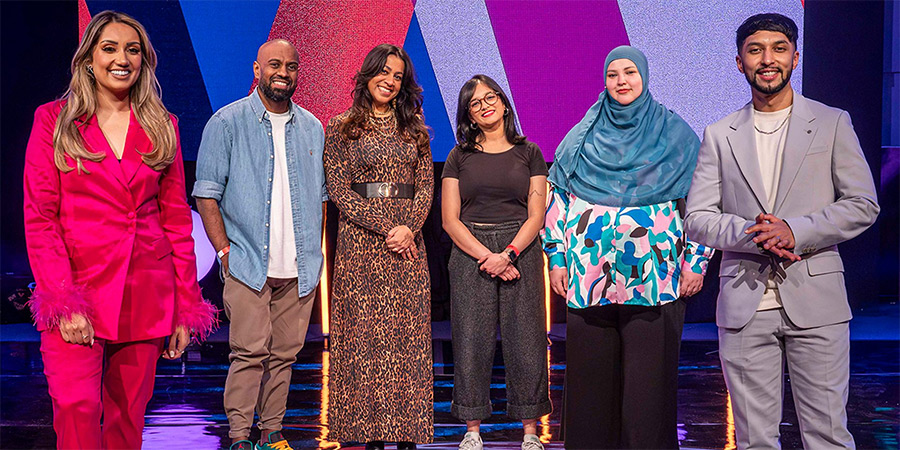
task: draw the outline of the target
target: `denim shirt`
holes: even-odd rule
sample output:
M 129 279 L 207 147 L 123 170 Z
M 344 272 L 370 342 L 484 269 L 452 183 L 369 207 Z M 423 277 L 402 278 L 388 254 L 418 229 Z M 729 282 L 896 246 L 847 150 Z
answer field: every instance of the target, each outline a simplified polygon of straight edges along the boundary
M 256 291 L 261 290 L 266 282 L 269 247 L 269 224 L 274 166 L 274 150 L 271 121 L 256 89 L 249 96 L 223 107 L 214 114 L 204 129 L 197 159 L 196 178 L 192 194 L 196 198 L 209 198 L 217 200 L 231 248 L 229 254 L 229 274 Z M 285 127 L 285 144 L 297 260 L 299 296 L 309 295 L 318 284 L 323 264 L 322 244 L 322 202 L 327 200 L 323 167 L 324 130 L 321 122 L 310 113 L 291 102 L 290 107 L 291 117 Z

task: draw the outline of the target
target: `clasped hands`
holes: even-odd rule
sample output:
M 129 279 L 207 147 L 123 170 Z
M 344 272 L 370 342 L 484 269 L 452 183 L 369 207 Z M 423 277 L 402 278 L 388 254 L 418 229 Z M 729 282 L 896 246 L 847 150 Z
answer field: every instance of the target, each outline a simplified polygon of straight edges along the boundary
M 792 261 L 799 261 L 802 257 L 792 252 L 796 244 L 795 238 L 789 225 L 783 220 L 771 214 L 760 213 L 755 219 L 756 223 L 745 230 L 745 234 L 756 234 L 752 240 L 763 250 L 767 251 L 779 257 Z
M 703 275 L 687 271 L 682 271 L 679 280 L 679 297 L 689 297 L 696 294 L 702 289 L 703 283 Z M 551 289 L 558 295 L 563 297 L 567 297 L 567 288 L 569 280 L 566 267 L 558 267 L 550 270 L 549 277 Z
M 404 260 L 415 260 L 418 254 L 413 233 L 410 228 L 405 225 L 401 225 L 393 228 L 389 231 L 386 237 L 386 243 L 390 251 L 398 253 Z
M 478 259 L 479 269 L 487 273 L 493 278 L 499 277 L 504 281 L 510 281 L 520 278 L 520 274 L 506 253 L 494 253 L 488 252 Z
M 67 343 L 92 347 L 94 343 L 94 330 L 90 321 L 86 316 L 74 312 L 69 318 L 64 317 L 60 319 L 58 328 L 62 338 Z M 172 360 L 180 358 L 191 339 L 189 331 L 182 325 L 178 325 L 175 331 L 169 338 L 168 348 L 163 351 L 162 358 Z

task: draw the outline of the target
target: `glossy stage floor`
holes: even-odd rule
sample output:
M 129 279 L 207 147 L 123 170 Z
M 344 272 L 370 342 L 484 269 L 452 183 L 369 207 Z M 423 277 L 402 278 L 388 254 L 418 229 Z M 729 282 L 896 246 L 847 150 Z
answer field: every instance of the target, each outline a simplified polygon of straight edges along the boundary
M 222 406 L 223 385 L 227 371 L 227 329 L 222 329 L 206 344 L 192 347 L 181 362 L 160 361 L 154 396 L 147 410 L 144 449 L 186 448 L 195 449 L 227 448 L 227 423 Z M 859 448 L 897 448 L 900 417 L 900 379 L 897 304 L 858 314 L 851 325 L 852 344 L 849 425 Z M 2 371 L 0 389 L 0 448 L 51 448 L 56 444 L 51 422 L 51 408 L 42 371 L 37 334 L 30 325 L 4 325 L 0 327 Z M 686 324 L 679 379 L 679 436 L 682 448 L 722 449 L 734 448 L 729 399 L 720 370 L 714 324 Z M 358 443 L 328 442 L 327 416 L 329 357 L 327 343 L 312 325 L 308 343 L 295 363 L 284 433 L 294 448 L 362 448 Z M 429 449 L 455 449 L 466 428 L 449 414 L 454 369 L 447 322 L 434 323 L 435 443 L 419 447 Z M 504 377 L 499 342 L 492 384 L 493 417 L 481 427 L 486 449 L 517 449 L 521 440 L 521 425 L 507 418 L 505 411 Z M 564 448 L 559 440 L 559 418 L 566 358 L 564 325 L 553 326 L 548 353 L 550 364 L 550 392 L 555 411 L 539 421 L 539 433 L 547 448 Z M 789 386 L 785 384 L 786 407 L 781 430 L 784 449 L 802 446 Z

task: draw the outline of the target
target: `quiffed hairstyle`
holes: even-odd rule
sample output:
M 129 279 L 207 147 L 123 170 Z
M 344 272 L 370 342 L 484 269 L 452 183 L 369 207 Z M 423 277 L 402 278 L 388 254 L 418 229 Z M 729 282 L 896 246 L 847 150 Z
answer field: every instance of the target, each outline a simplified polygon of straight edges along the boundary
M 795 50 L 797 47 L 797 40 L 799 33 L 796 23 L 790 18 L 780 14 L 774 13 L 764 13 L 752 16 L 745 20 L 738 28 L 736 32 L 736 40 L 737 52 L 740 53 L 744 42 L 751 35 L 761 30 L 777 32 L 784 34 L 794 46 Z
M 122 23 L 133 28 L 139 36 L 142 62 L 139 75 L 130 92 L 131 109 L 152 143 L 152 151 L 142 155 L 143 162 L 155 170 L 161 171 L 174 161 L 177 150 L 177 140 L 174 125 L 161 100 L 161 89 L 155 74 L 157 58 L 146 31 L 140 23 L 128 15 L 113 11 L 104 11 L 94 16 L 88 25 L 71 63 L 72 78 L 68 89 L 61 99 L 66 101 L 58 116 L 53 135 L 54 161 L 58 169 L 65 173 L 75 169 L 67 164 L 66 155 L 75 160 L 79 172 L 90 173 L 84 168 L 82 160 L 99 162 L 106 156 L 104 152 L 94 153 L 87 149 L 78 129 L 88 123 L 80 121 L 91 118 L 97 111 L 96 80 L 87 67 L 92 63 L 92 56 L 104 28 L 110 23 Z
M 469 112 L 469 104 L 479 83 L 483 84 L 496 93 L 508 113 L 504 118 L 504 133 L 507 140 L 513 144 L 520 144 L 525 141 L 526 137 L 520 134 L 516 128 L 516 116 L 508 97 L 496 81 L 488 76 L 480 74 L 474 76 L 462 86 L 459 95 L 456 118 L 457 129 L 456 134 L 457 142 L 461 150 L 473 152 L 480 150 L 478 140 L 483 137 L 483 132 L 478 125 L 472 121 Z
M 369 123 L 373 102 L 368 86 L 369 81 L 382 71 L 390 55 L 396 56 L 404 62 L 404 69 L 399 93 L 391 102 L 396 118 L 399 132 L 402 137 L 415 143 L 420 153 L 429 148 L 430 137 L 422 115 L 422 90 L 415 78 L 415 73 L 411 59 L 402 48 L 389 44 L 381 44 L 372 49 L 365 57 L 361 68 L 354 77 L 355 84 L 351 94 L 353 100 L 349 115 L 340 125 L 339 132 L 345 139 L 354 140 L 359 139 L 363 130 L 370 127 Z

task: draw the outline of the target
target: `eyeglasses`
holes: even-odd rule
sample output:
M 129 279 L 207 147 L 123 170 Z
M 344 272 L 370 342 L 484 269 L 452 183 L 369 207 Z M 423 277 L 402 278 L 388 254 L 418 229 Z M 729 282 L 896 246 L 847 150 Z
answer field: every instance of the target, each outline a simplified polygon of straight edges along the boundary
M 496 92 L 490 92 L 481 99 L 472 99 L 469 104 L 469 108 L 470 112 L 475 113 L 479 112 L 482 108 L 482 102 L 489 106 L 496 104 L 499 98 Z

